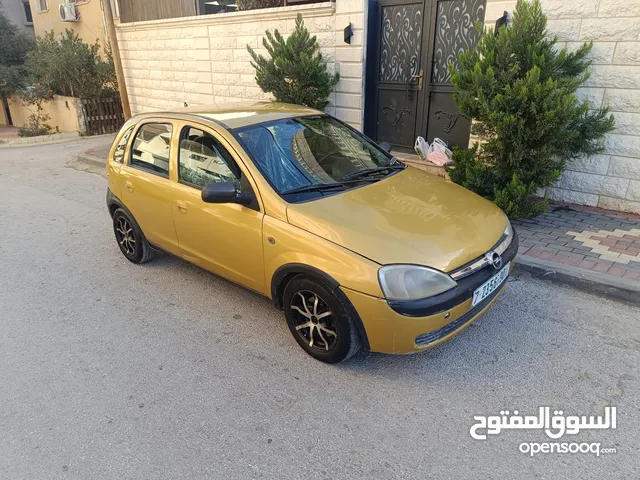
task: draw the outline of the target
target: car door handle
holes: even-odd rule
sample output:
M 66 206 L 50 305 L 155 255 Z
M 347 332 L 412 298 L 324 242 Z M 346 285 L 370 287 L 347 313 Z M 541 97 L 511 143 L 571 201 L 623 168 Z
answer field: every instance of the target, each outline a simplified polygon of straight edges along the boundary
M 176 204 L 178 211 L 179 211 L 184 214 L 186 214 L 188 211 L 186 203 L 183 201 L 177 201 Z
M 134 190 L 133 186 L 131 181 L 126 181 L 125 184 L 126 188 L 131 192 L 135 191 Z

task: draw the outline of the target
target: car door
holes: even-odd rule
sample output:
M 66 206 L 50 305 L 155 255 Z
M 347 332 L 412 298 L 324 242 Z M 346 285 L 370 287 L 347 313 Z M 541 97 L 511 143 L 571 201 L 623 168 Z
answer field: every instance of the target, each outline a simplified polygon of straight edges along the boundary
M 231 153 L 232 149 L 220 135 L 204 126 L 183 123 L 180 131 L 176 169 L 175 182 L 172 182 L 172 212 L 181 253 L 184 258 L 220 275 L 261 293 L 266 294 L 262 244 L 262 227 L 263 213 L 257 199 L 252 205 L 244 206 L 236 203 L 214 204 L 202 202 L 201 191 L 206 185 L 223 182 L 233 183 L 239 191 L 257 193 L 245 168 Z
M 140 124 L 135 133 L 127 161 L 120 169 L 121 187 L 121 200 L 130 211 L 139 225 L 147 239 L 152 245 L 177 255 L 179 254 L 178 242 L 171 211 L 171 183 L 169 178 L 173 125 L 165 121 L 156 121 L 149 119 Z

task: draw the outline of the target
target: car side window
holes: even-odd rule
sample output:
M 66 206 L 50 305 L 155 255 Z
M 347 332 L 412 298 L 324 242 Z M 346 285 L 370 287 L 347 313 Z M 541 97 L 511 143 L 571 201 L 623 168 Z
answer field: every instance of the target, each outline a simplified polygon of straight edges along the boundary
M 178 176 L 179 182 L 201 189 L 210 184 L 214 183 L 231 182 L 241 191 L 241 170 L 230 154 L 214 136 L 200 129 L 192 127 L 184 127 L 180 139 L 178 165 Z
M 141 125 L 135 136 L 131 152 L 130 163 L 131 166 L 167 177 L 169 176 L 169 159 L 171 140 L 172 126 L 168 124 L 152 123 Z
M 125 152 L 126 146 L 133 130 L 133 127 L 130 127 L 124 134 L 119 141 L 114 153 L 114 161 L 119 163 L 123 163 Z

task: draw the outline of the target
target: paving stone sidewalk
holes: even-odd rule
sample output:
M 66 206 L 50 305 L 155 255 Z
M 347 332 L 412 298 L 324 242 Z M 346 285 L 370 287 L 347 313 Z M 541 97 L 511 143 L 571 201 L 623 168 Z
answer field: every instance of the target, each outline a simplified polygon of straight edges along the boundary
M 519 254 L 524 261 L 529 257 L 599 273 L 609 277 L 614 277 L 631 281 L 640 281 L 640 215 L 610 211 L 598 208 L 573 205 L 553 204 L 548 212 L 532 219 L 516 220 L 513 224 L 519 236 L 520 243 Z

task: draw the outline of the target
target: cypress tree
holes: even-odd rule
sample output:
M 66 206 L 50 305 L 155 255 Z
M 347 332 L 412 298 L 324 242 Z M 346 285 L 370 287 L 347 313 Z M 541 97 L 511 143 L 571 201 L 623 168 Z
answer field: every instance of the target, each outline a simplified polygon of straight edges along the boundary
M 328 99 L 339 79 L 339 73 L 332 74 L 327 71 L 327 66 L 320 51 L 316 36 L 311 37 L 303 21 L 302 16 L 298 13 L 295 24 L 295 28 L 291 35 L 285 40 L 277 29 L 272 33 L 266 30 L 263 44 L 269 55 L 268 59 L 257 53 L 248 45 L 247 48 L 253 60 L 251 64 L 256 70 L 256 82 L 264 92 L 271 92 L 277 101 L 302 105 L 322 110 L 329 103 Z
M 458 92 L 453 96 L 461 113 L 473 120 L 473 132 L 487 141 L 471 149 L 454 151 L 454 166 L 448 170 L 452 180 L 492 200 L 512 218 L 534 216 L 546 209 L 546 202 L 534 202 L 530 199 L 538 189 L 551 186 L 560 176 L 569 161 L 579 157 L 603 152 L 605 134 L 614 128 L 614 119 L 607 108 L 592 109 L 587 100 L 579 101 L 575 91 L 589 76 L 587 69 L 591 63 L 587 58 L 593 44 L 586 43 L 572 53 L 556 48 L 557 38 L 546 33 L 547 20 L 538 1 L 518 0 L 513 16 L 513 25 L 500 27 L 498 33 L 484 29 L 476 49 L 461 53 L 459 68 L 452 68 L 452 82 Z

